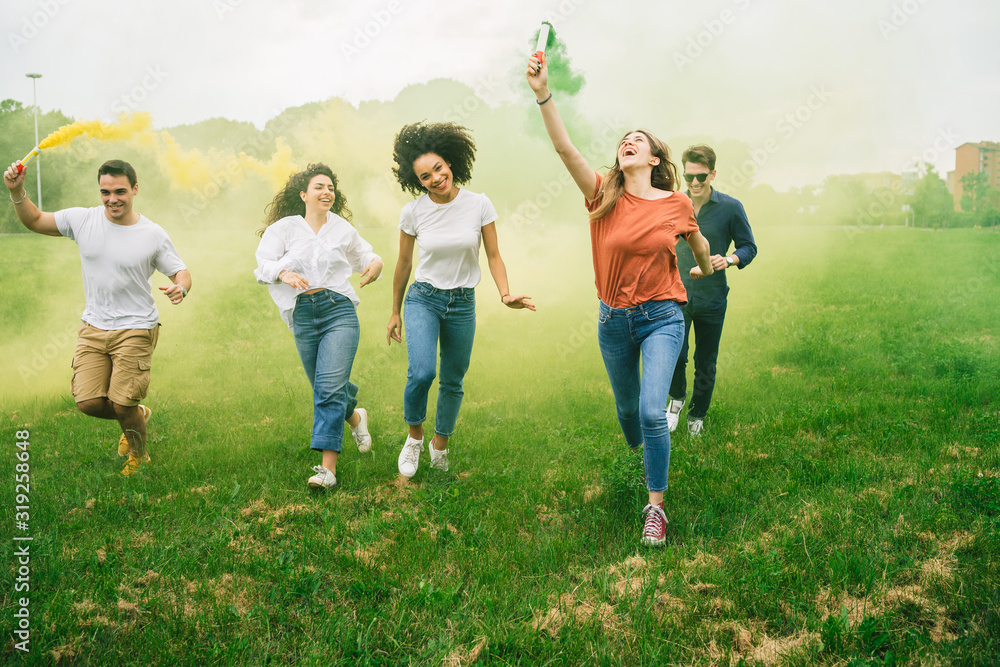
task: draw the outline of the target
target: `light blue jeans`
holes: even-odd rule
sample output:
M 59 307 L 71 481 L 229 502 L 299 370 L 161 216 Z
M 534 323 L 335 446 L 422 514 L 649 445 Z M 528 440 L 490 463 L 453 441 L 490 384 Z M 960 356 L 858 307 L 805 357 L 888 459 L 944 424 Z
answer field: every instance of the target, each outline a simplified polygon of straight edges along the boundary
M 440 340 L 440 375 L 434 433 L 449 438 L 454 431 L 463 396 L 463 378 L 469 366 L 476 328 L 475 293 L 474 288 L 438 289 L 425 282 L 413 282 L 404 301 L 404 321 L 408 359 L 407 381 L 404 393 L 404 418 L 407 424 L 417 426 L 426 420 L 428 393 L 436 374 L 438 344 Z
M 627 309 L 611 308 L 601 301 L 599 312 L 598 339 L 603 359 L 614 394 L 618 419 L 628 444 L 632 447 L 643 445 L 644 463 L 648 491 L 661 492 L 667 488 L 670 453 L 670 434 L 665 411 L 671 379 L 684 338 L 684 320 L 679 303 L 666 300 L 646 302 Z
M 329 290 L 298 295 L 293 313 L 293 332 L 297 349 L 313 390 L 314 414 L 311 449 L 341 451 L 344 428 L 343 424 L 354 411 L 357 404 L 358 387 L 349 381 L 351 370 L 359 342 L 360 328 L 353 302 L 347 297 Z

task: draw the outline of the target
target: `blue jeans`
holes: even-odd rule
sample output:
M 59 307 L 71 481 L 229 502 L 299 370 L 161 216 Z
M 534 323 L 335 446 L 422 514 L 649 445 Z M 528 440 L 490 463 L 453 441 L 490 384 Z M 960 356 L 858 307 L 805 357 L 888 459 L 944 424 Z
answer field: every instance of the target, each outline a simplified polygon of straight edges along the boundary
M 670 391 L 670 398 L 683 399 L 687 392 L 686 374 L 690 337 L 690 330 L 693 323 L 695 344 L 694 359 L 694 379 L 691 400 L 688 410 L 688 418 L 704 419 L 710 405 L 715 383 L 718 355 L 727 306 L 727 301 L 702 306 L 696 298 L 681 309 L 685 319 L 684 341 L 673 376 Z
M 656 493 L 667 489 L 670 452 L 670 434 L 665 412 L 670 381 L 684 337 L 684 321 L 680 305 L 672 300 L 646 302 L 627 309 L 611 308 L 601 301 L 599 313 L 598 340 L 604 362 L 614 394 L 618 418 L 628 444 L 632 447 L 643 445 L 645 470 L 648 490 Z
M 310 294 L 298 295 L 293 313 L 293 332 L 297 349 L 313 390 L 314 414 L 311 449 L 341 451 L 343 435 L 343 423 L 356 407 L 358 387 L 349 381 L 351 370 L 359 342 L 360 328 L 353 302 L 346 296 L 327 290 Z
M 475 293 L 474 288 L 438 289 L 425 282 L 413 282 L 404 301 L 404 321 L 408 359 L 407 381 L 404 393 L 404 418 L 407 424 L 415 426 L 424 423 L 426 416 L 428 393 L 436 373 L 438 342 L 440 341 L 440 374 L 435 425 L 435 434 L 449 438 L 454 431 L 463 396 L 463 378 L 469 366 L 476 328 Z

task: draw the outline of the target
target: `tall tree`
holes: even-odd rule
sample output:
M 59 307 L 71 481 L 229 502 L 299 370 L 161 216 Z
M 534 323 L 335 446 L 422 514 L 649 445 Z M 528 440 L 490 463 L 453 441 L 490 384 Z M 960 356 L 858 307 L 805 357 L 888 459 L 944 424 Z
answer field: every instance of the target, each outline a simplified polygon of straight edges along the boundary
M 933 226 L 947 226 L 953 212 L 953 199 L 947 188 L 945 181 L 937 174 L 933 166 L 925 165 L 926 171 L 923 177 L 917 182 L 910 202 L 914 213 L 914 226 L 928 227 Z
M 960 203 L 962 210 L 966 212 L 977 212 L 982 211 L 988 197 L 988 190 L 991 189 L 988 182 L 988 173 L 981 171 L 977 172 L 969 172 L 962 176 L 960 180 L 962 188 L 962 195 Z

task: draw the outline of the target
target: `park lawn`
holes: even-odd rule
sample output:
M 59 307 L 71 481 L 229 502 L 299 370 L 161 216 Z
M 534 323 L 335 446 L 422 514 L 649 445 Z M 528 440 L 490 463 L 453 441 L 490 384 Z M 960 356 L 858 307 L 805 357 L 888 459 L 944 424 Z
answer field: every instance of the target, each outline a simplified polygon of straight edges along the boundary
M 13 638 L 15 601 L 30 596 L 30 654 L 21 657 L 9 638 L 2 655 L 31 664 L 500 664 L 992 664 L 1000 645 L 1000 430 L 998 336 L 1000 277 L 994 262 L 1000 237 L 986 232 L 766 227 L 756 230 L 761 254 L 750 268 L 729 278 L 732 289 L 715 398 L 702 439 L 675 433 L 667 504 L 667 547 L 655 551 L 638 545 L 644 494 L 629 463 L 596 341 L 596 302 L 585 227 L 557 226 L 505 251 L 514 289 L 534 296 L 538 313 L 505 310 L 486 272 L 478 293 L 479 330 L 448 474 L 430 471 L 426 454 L 413 481 L 399 479 L 395 460 L 404 435 L 402 405 L 406 349 L 384 343 L 395 247 L 392 233 L 371 234 L 387 265 L 384 279 L 361 291 L 362 340 L 353 375 L 371 417 L 374 453 L 360 456 L 347 434 L 334 492 L 312 492 L 304 483 L 320 456 L 309 451 L 310 392 L 290 335 L 264 289 L 252 281 L 254 239 L 190 232 L 173 238 L 196 278 L 190 301 L 175 309 L 159 301 L 164 325 L 154 363 L 149 448 L 154 464 L 135 479 L 120 478 L 116 426 L 78 413 L 68 392 L 69 367 L 82 295 L 75 245 L 63 239 L 0 238 L 2 398 L 7 475 L 3 524 L 31 538 L 30 593 L 14 593 L 17 542 L 3 542 L 4 637 Z M 30 431 L 30 528 L 14 529 L 16 431 Z M 224 242 L 235 259 L 220 266 L 211 250 Z

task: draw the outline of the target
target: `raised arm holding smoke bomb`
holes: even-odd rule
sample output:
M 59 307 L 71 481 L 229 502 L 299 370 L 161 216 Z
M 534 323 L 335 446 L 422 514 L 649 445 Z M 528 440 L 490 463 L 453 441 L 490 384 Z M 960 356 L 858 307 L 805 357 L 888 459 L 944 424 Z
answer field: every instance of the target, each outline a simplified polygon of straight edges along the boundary
M 311 488 L 330 489 L 337 485 L 336 472 L 337 460 L 342 449 L 343 423 L 347 422 L 360 452 L 367 453 L 372 446 L 366 409 L 357 407 L 358 386 L 349 380 L 360 337 L 360 327 L 356 312 L 360 300 L 348 280 L 355 271 L 362 274 L 361 288 L 380 277 L 383 263 L 372 247 L 349 222 L 351 214 L 336 176 L 326 164 L 314 164 L 292 175 L 266 208 L 264 228 L 260 230 L 261 240 L 256 253 L 257 266 L 255 277 L 259 283 L 267 285 L 282 319 L 293 333 L 295 343 L 313 392 L 314 416 L 310 449 L 321 452 L 321 464 L 313 467 L 314 474 L 306 481 Z
M 52 236 L 65 236 L 75 241 L 80 249 L 86 303 L 74 358 L 71 388 L 79 410 L 90 416 L 118 421 L 123 431 L 117 447 L 119 455 L 128 457 L 121 474 L 130 476 L 151 460 L 146 449 L 146 423 L 153 412 L 139 402 L 146 397 L 150 380 L 151 362 L 159 331 L 158 311 L 149 286 L 154 269 L 169 277 L 173 285 L 160 288 L 174 305 L 182 302 L 191 287 L 191 278 L 165 230 L 133 210 L 133 201 L 139 190 L 135 169 L 125 161 L 111 159 L 97 170 L 102 206 L 91 208 L 70 208 L 51 213 L 42 212 L 30 201 L 23 187 L 25 172 L 14 162 L 3 175 L 19 220 L 32 232 Z
M 56 225 L 54 213 L 43 213 L 29 198 L 24 187 L 26 172 L 21 166 L 21 162 L 15 162 L 4 172 L 4 182 L 9 191 L 9 197 L 14 206 L 15 212 L 22 224 L 29 230 L 40 234 L 52 236 L 61 236 Z
M 476 144 L 466 128 L 450 123 L 416 123 L 402 127 L 394 142 L 394 173 L 402 189 L 418 197 L 403 208 L 400 218 L 400 251 L 393 282 L 393 307 L 387 327 L 387 342 L 401 342 L 402 310 L 405 317 L 408 369 L 404 400 L 404 418 L 409 430 L 397 462 L 400 474 L 408 479 L 416 475 L 423 444 L 428 393 L 436 375 L 438 350 L 440 342 L 440 376 L 434 435 L 430 443 L 430 467 L 448 471 L 448 442 L 453 433 L 463 396 L 463 378 L 469 366 L 476 327 L 476 287 L 480 281 L 479 252 L 481 244 L 487 255 L 489 268 L 503 304 L 509 308 L 536 310 L 528 295 L 510 295 L 506 269 L 499 250 L 496 228 L 497 213 L 487 196 L 458 187 L 471 179 Z M 414 283 L 406 290 L 413 264 L 413 248 L 420 250 Z
M 690 199 L 675 191 L 680 182 L 667 145 L 645 130 L 630 131 L 620 140 L 613 167 L 603 177 L 593 170 L 573 144 L 558 113 L 548 83 L 548 68 L 543 54 L 530 56 L 526 75 L 553 145 L 584 197 L 589 214 L 593 261 L 599 304 L 598 342 L 615 398 L 617 416 L 629 447 L 643 458 L 648 497 L 641 542 L 654 547 L 665 544 L 666 518 L 662 499 L 668 481 L 670 434 L 664 409 L 671 379 L 684 336 L 684 320 L 680 310 L 687 298 L 679 273 L 675 248 L 679 237 L 686 238 L 704 275 L 713 273 L 708 241 L 700 234 Z

